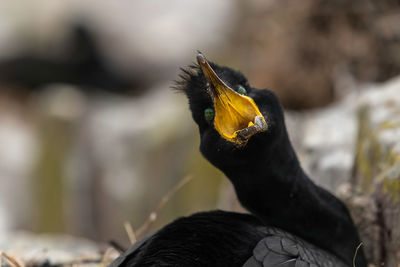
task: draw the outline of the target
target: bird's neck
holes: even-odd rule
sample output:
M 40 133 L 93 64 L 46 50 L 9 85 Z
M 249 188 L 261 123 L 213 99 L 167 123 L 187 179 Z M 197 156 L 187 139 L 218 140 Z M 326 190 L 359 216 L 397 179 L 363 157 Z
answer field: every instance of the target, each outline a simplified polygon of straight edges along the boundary
M 351 263 L 356 247 L 360 244 L 359 236 L 347 209 L 341 201 L 324 189 L 314 184 L 304 172 L 299 163 L 296 155 L 287 136 L 284 136 L 280 143 L 276 143 L 273 147 L 259 148 L 256 158 L 252 159 L 251 166 L 240 166 L 234 169 L 228 167 L 224 172 L 233 183 L 240 202 L 250 211 L 262 219 L 266 224 L 286 230 L 314 244 L 331 252 L 347 262 Z M 361 261 L 359 266 L 364 266 Z

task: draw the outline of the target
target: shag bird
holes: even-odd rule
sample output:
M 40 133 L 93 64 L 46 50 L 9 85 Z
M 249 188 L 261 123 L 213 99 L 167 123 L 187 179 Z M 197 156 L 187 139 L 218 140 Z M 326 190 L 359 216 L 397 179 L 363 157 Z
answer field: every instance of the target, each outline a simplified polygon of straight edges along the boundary
M 140 78 L 127 77 L 108 64 L 106 59 L 99 49 L 92 32 L 85 26 L 80 24 L 73 27 L 71 44 L 72 50 L 58 58 L 42 55 L 32 52 L 21 53 L 11 58 L 0 60 L 0 85 L 3 87 L 10 87 L 15 90 L 35 91 L 49 84 L 60 83 L 71 84 L 83 89 L 86 92 L 93 90 L 100 90 L 123 94 L 128 94 L 135 93 L 144 86 L 145 82 Z
M 313 183 L 301 167 L 288 137 L 282 109 L 276 96 L 267 89 L 262 90 L 251 87 L 244 75 L 237 71 L 208 62 L 200 52 L 197 56 L 198 64 L 182 71 L 180 87 L 187 96 L 192 115 L 199 128 L 201 141 L 200 148 L 202 153 L 211 163 L 224 172 L 233 184 L 238 197 L 243 206 L 249 210 L 252 214 L 244 214 L 216 211 L 195 214 L 175 221 L 138 242 L 112 263 L 112 266 L 230 266 L 259 267 L 280 266 L 284 267 L 315 266 L 352 266 L 354 258 L 356 267 L 366 267 L 366 260 L 362 248 L 357 251 L 360 241 L 358 233 L 347 209 L 343 203 L 329 192 Z

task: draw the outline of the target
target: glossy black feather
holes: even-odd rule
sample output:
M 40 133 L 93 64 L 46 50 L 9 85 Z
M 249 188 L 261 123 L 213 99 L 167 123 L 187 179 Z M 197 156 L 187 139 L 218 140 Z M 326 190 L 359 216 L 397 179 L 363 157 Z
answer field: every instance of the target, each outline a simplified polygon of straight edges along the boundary
M 128 252 L 123 258 L 121 266 L 243 266 L 247 267 L 298 266 L 351 266 L 353 258 L 360 241 L 357 231 L 347 209 L 342 202 L 330 193 L 312 182 L 302 169 L 288 137 L 282 109 L 277 98 L 271 91 L 252 88 L 242 74 L 229 68 L 211 64 L 212 68 L 223 81 L 235 90 L 241 86 L 245 88 L 248 95 L 254 100 L 267 122 L 269 130 L 253 135 L 246 145 L 240 147 L 222 138 L 214 128 L 212 123 L 208 123 L 204 117 L 204 109 L 213 107 L 213 102 L 206 90 L 207 84 L 204 75 L 196 68 L 183 71 L 179 88 L 187 95 L 193 118 L 199 127 L 201 141 L 200 150 L 211 163 L 224 172 L 233 184 L 240 201 L 253 215 L 246 215 L 223 212 L 214 212 L 197 214 L 171 223 L 156 233 L 133 252 Z M 362 249 L 357 254 L 356 267 L 366 267 L 365 257 Z
M 257 243 L 253 251 L 253 255 L 242 267 L 296 267 L 300 266 L 309 267 L 346 267 L 347 265 L 336 257 L 329 253 L 287 232 L 277 228 L 269 227 L 263 227 L 259 229 L 268 236 Z
M 257 242 L 263 237 L 263 233 L 256 229 L 263 225 L 258 219 L 250 215 L 219 211 L 198 213 L 186 218 L 181 218 L 171 223 L 160 230 L 150 237 L 143 245 L 133 252 L 131 251 L 124 255 L 124 260 L 118 260 L 113 266 L 140 266 L 144 267 L 153 266 L 191 266 L 195 267 L 206 266 L 242 266 L 247 259 L 252 255 L 252 251 Z
M 262 222 L 252 215 L 220 211 L 198 213 L 175 221 L 135 244 L 111 265 L 112 267 L 123 266 L 141 266 L 145 267 L 154 266 L 214 266 L 249 267 L 296 266 L 301 263 L 308 264 L 303 266 L 311 266 L 316 263 L 323 262 L 320 266 L 325 267 L 335 266 L 339 267 L 346 266 L 332 255 L 321 250 L 301 239 L 276 228 L 265 227 Z

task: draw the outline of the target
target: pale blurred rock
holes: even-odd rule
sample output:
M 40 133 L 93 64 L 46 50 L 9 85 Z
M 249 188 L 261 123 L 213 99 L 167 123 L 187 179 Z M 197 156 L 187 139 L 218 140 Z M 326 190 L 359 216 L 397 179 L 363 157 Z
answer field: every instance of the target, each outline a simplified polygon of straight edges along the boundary
M 35 128 L 29 121 L 29 116 L 23 112 L 21 106 L 6 99 L 0 97 L 0 193 L 0 240 L 3 232 L 7 232 L 12 229 L 19 228 L 29 229 L 31 223 L 32 209 L 30 205 L 33 198 L 31 188 L 31 181 L 30 177 L 34 164 L 33 164 L 37 151 L 37 143 L 34 134 Z
M 336 190 L 341 183 L 349 181 L 354 162 L 354 156 L 356 152 L 358 121 L 358 112 L 361 107 L 368 105 L 373 112 L 371 112 L 371 118 L 376 125 L 387 123 L 385 131 L 381 131 L 378 136 L 379 140 L 388 145 L 390 148 L 395 149 L 399 146 L 399 127 L 393 127 L 399 124 L 400 82 L 400 77 L 381 85 L 371 86 L 362 91 L 355 91 L 341 101 L 322 109 L 302 113 L 290 112 L 286 112 L 286 121 L 288 128 L 289 134 L 300 156 L 303 165 L 313 179 L 318 183 L 332 191 Z
M 349 181 L 354 160 L 354 155 L 357 129 L 356 112 L 356 108 L 351 101 L 346 100 L 325 108 L 309 112 L 298 113 L 286 112 L 288 130 L 303 167 L 315 182 L 331 191 L 335 191 L 340 184 Z
M 29 266 L 35 266 L 47 263 L 53 265 L 72 265 L 79 266 L 85 264 L 85 266 L 98 266 L 103 262 L 107 262 L 116 257 L 118 253 L 113 252 L 106 255 L 104 253 L 105 245 L 100 245 L 86 239 L 74 237 L 66 235 L 44 234 L 35 234 L 27 232 L 13 232 L 4 236 L 0 241 L 0 251 L 4 252 L 8 255 Z M 7 262 L 3 257 L 3 263 Z M 7 264 L 1 266 L 12 266 Z

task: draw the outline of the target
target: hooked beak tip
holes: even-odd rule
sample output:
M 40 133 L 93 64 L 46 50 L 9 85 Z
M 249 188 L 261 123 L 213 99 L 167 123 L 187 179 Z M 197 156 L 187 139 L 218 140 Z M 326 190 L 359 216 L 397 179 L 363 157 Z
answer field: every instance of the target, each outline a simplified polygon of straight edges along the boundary
M 199 52 L 197 56 L 197 60 L 198 64 L 203 65 L 207 62 L 207 61 L 204 55 L 200 52 Z

